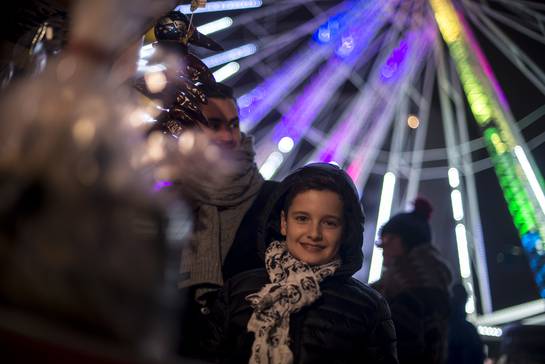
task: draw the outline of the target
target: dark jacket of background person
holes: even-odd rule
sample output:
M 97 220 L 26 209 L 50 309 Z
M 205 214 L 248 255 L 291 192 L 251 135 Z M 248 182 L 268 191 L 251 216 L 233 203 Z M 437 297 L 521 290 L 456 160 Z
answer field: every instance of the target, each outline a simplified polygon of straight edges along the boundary
M 340 253 L 343 263 L 333 276 L 327 278 L 320 285 L 322 296 L 315 302 L 290 316 L 290 349 L 295 363 L 347 363 L 358 362 L 381 363 L 397 363 L 395 347 L 395 334 L 388 307 L 384 299 L 368 286 L 351 277 L 362 265 L 363 257 L 361 248 L 363 241 L 363 214 L 353 185 L 345 173 L 338 169 L 336 178 L 344 191 L 345 208 L 349 209 L 349 217 Z M 255 269 L 237 275 L 227 282 L 211 310 L 210 318 L 212 338 L 207 344 L 205 349 L 215 348 L 217 356 L 221 362 L 232 363 L 248 363 L 254 338 L 252 333 L 248 333 L 247 324 L 254 310 L 245 299 L 247 295 L 259 291 L 269 280 L 266 269 Z M 265 216 L 269 223 L 260 225 L 261 242 L 270 242 L 279 238 L 280 214 L 285 194 L 296 181 L 320 172 L 324 168 L 333 168 L 337 167 L 306 166 L 285 179 L 271 198 Z M 267 244 L 262 243 L 259 249 L 263 255 Z
M 466 320 L 465 306 L 468 296 L 466 291 L 463 285 L 459 283 L 454 285 L 452 289 L 451 308 L 451 312 L 449 321 L 448 336 L 448 353 L 447 364 L 483 364 L 485 357 L 483 344 L 475 326 Z
M 538 364 L 545 363 L 545 347 L 544 343 L 545 333 L 545 326 L 541 325 L 526 325 L 514 324 L 504 329 L 501 342 L 500 353 L 501 355 L 496 364 Z
M 279 182 L 265 181 L 250 208 L 246 213 L 237 231 L 233 244 L 226 257 L 222 268 L 224 281 L 226 281 L 238 273 L 258 268 L 263 266 L 263 261 L 258 251 L 256 242 L 258 238 L 258 231 L 257 227 L 268 200 Z M 208 335 L 206 324 L 206 314 L 208 309 L 194 301 L 196 287 L 181 290 L 182 307 L 184 308 L 181 312 L 181 319 L 182 327 L 179 335 L 180 345 L 178 349 L 179 353 L 185 357 L 207 358 L 209 356 L 198 350 L 201 340 Z M 216 294 L 215 292 L 211 292 L 208 296 L 208 300 L 213 300 Z
M 444 363 L 446 357 L 447 341 L 447 327 L 449 315 L 449 295 L 448 288 L 451 281 L 451 272 L 437 250 L 431 245 L 430 240 L 414 243 L 411 236 L 406 236 L 405 227 L 416 228 L 423 228 L 425 236 L 432 237 L 426 220 L 416 222 L 412 219 L 422 219 L 413 212 L 395 215 L 383 228 L 382 232 L 399 233 L 405 241 L 411 241 L 406 247 L 408 251 L 391 266 L 385 270 L 381 279 L 373 285 L 386 299 L 389 304 L 395 326 L 397 338 L 398 357 L 401 364 L 414 363 L 422 364 L 427 363 Z

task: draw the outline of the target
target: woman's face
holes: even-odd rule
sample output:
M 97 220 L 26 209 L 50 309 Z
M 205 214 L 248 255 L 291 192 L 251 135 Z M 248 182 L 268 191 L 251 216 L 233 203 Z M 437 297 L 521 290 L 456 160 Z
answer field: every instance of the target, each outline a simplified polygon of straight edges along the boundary
M 386 267 L 393 265 L 398 258 L 405 255 L 406 251 L 401 238 L 398 234 L 386 233 L 382 235 L 380 241 L 376 244 L 378 247 L 383 249 L 383 262 Z
M 336 258 L 340 248 L 344 224 L 343 217 L 343 204 L 339 195 L 335 192 L 327 190 L 307 190 L 296 195 L 286 213 L 282 210 L 281 219 L 281 233 L 286 237 L 287 247 L 290 253 L 299 260 L 311 265 L 319 265 L 327 263 Z

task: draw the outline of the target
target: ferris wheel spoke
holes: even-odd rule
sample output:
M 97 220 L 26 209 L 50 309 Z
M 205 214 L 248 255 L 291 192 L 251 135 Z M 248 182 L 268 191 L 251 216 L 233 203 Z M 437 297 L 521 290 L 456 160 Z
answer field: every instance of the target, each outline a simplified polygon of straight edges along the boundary
M 513 3 L 519 3 L 519 5 L 533 8 L 537 10 L 545 10 L 545 4 L 527 0 L 515 0 L 517 1 L 509 0 L 490 0 L 488 1 L 494 2 L 498 2 L 511 5 Z
M 545 45 L 545 35 L 528 28 L 523 24 L 514 20 L 514 19 L 507 16 L 491 8 L 485 4 L 481 4 L 480 7 L 484 13 L 517 31 Z M 463 1 L 467 3 L 467 0 Z M 541 22 L 538 23 L 542 24 Z
M 478 27 L 491 43 L 495 45 L 540 91 L 545 95 L 545 74 L 518 46 L 482 13 L 478 7 L 473 7 L 472 10 L 468 12 L 470 18 L 473 22 Z
M 321 16 L 313 19 L 295 28 L 278 35 L 270 36 L 269 38 L 261 40 L 261 51 L 241 62 L 240 66 L 241 72 L 251 67 L 266 58 L 274 54 L 287 45 L 292 43 L 310 34 L 316 30 L 316 28 L 334 14 L 346 8 L 346 4 L 341 4 L 331 8 Z

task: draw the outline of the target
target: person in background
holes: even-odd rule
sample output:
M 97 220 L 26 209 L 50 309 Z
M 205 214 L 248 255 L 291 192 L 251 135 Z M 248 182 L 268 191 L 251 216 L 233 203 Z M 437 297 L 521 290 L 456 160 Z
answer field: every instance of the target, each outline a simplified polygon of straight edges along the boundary
M 451 280 L 451 273 L 446 263 L 431 243 L 431 228 L 428 221 L 432 210 L 430 203 L 422 198 L 416 198 L 413 211 L 394 215 L 380 230 L 380 242 L 376 245 L 383 249 L 384 272 L 381 279 L 373 285 L 386 299 L 389 303 L 397 334 L 399 362 L 403 364 L 414 363 L 444 363 L 447 351 L 447 326 L 449 315 L 449 287 Z
M 209 123 L 208 127 L 197 122 L 198 129 L 214 143 L 222 154 L 229 156 L 236 166 L 232 173 L 226 176 L 225 180 L 221 185 L 199 180 L 192 191 L 184 195 L 192 203 L 196 220 L 193 238 L 190 245 L 183 249 L 178 287 L 185 303 L 182 314 L 180 353 L 185 356 L 196 356 L 195 350 L 200 337 L 206 333 L 202 332 L 203 311 L 225 280 L 240 272 L 262 266 L 256 247 L 257 232 L 256 228 L 259 216 L 277 183 L 272 181 L 264 181 L 258 170 L 254 160 L 253 138 L 240 131 L 238 111 L 232 88 L 218 82 L 215 88 L 206 90 L 208 103 L 201 105 L 201 110 Z
M 451 289 L 451 315 L 449 320 L 448 339 L 448 364 L 483 364 L 485 357 L 483 343 L 474 325 L 467 321 L 465 308 L 468 297 L 467 292 L 462 283 L 455 283 Z
M 545 326 L 536 324 L 532 325 L 513 324 L 504 328 L 501 341 L 500 354 L 497 364 L 536 364 L 545 362 L 545 346 L 543 345 L 545 334 Z
M 395 344 L 395 333 L 388 306 L 383 297 L 368 286 L 351 277 L 362 266 L 363 214 L 356 190 L 349 176 L 338 167 L 325 163 L 316 163 L 301 168 L 284 179 L 267 205 L 259 231 L 260 250 L 265 267 L 240 273 L 227 281 L 210 310 L 209 318 L 211 338 L 203 345 L 202 350 L 215 350 L 216 361 L 227 363 L 349 363 L 358 362 L 381 363 L 397 363 Z

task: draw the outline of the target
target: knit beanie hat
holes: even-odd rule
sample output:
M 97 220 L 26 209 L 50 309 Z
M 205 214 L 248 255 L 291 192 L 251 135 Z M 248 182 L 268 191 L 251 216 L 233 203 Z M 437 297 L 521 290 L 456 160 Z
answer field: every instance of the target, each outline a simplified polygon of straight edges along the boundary
M 394 216 L 385 224 L 381 227 L 381 235 L 387 234 L 387 233 L 399 235 L 402 239 L 405 246 L 409 251 L 416 246 L 424 244 L 431 244 L 431 229 L 428 221 L 431 215 L 433 209 L 429 201 L 424 198 L 420 197 L 414 201 L 414 209 L 410 212 L 404 213 L 400 213 Z

